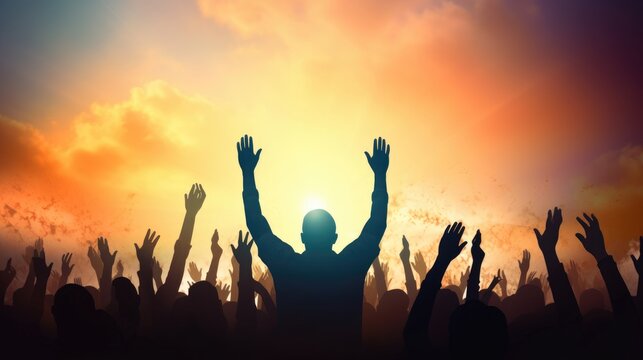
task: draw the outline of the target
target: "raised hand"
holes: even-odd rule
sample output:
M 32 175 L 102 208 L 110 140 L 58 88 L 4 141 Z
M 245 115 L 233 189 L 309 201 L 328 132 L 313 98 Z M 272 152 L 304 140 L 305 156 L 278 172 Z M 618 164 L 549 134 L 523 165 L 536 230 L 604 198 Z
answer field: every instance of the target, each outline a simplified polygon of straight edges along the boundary
M 116 265 L 116 271 L 115 278 L 120 277 L 122 277 L 124 272 L 124 266 L 121 260 L 119 259 Z
M 499 280 L 499 284 L 503 298 L 507 296 L 507 278 L 505 273 L 503 269 L 500 273 L 501 275 Z
M 483 260 L 485 256 L 485 252 L 482 250 L 481 245 L 481 234 L 479 230 L 478 230 L 475 235 L 472 241 L 472 245 L 471 252 L 474 263 L 482 263 Z
M 103 263 L 99 255 L 96 251 L 92 246 L 89 246 L 87 255 L 90 261 L 90 263 L 92 267 L 96 273 L 98 277 L 99 279 L 101 275 L 103 270 Z
M 364 293 L 365 300 L 370 304 L 374 306 L 378 305 L 377 304 L 378 294 L 377 287 L 375 283 L 375 279 L 373 275 L 369 274 L 368 274 L 365 280 Z
M 386 173 L 389 163 L 390 145 L 386 145 L 386 140 L 380 137 L 373 140 L 373 153 L 372 155 L 365 151 L 365 155 L 370 166 L 374 173 L 379 174 Z
M 219 296 L 219 298 L 222 302 L 227 300 L 231 292 L 231 288 L 229 284 L 224 284 L 220 281 L 218 281 L 216 285 L 216 288 L 218 292 Z
M 192 185 L 189 193 L 184 195 L 184 199 L 186 211 L 190 214 L 196 215 L 201 208 L 203 204 L 206 197 L 206 194 L 201 184 L 196 183 Z
M 246 231 L 245 238 L 243 237 L 243 233 L 240 229 L 239 233 L 237 247 L 235 248 L 232 244 L 230 245 L 234 256 L 241 268 L 251 266 L 252 262 L 252 256 L 250 251 L 254 242 L 254 239 L 248 240 L 250 234 Z
M 219 244 L 219 236 L 218 231 L 216 228 L 211 238 L 211 245 L 210 249 L 213 256 L 213 257 L 217 257 L 219 258 L 222 256 L 223 250 Z
M 495 286 L 500 284 L 504 281 L 506 284 L 506 281 L 501 274 L 501 270 L 499 268 L 497 272 L 497 273 L 493 278 L 489 286 L 490 291 L 491 290 L 496 287 Z
M 405 236 L 406 235 L 403 235 L 402 240 L 402 249 L 400 253 L 400 257 L 403 263 L 408 263 L 410 260 L 410 250 L 408 241 Z
M 74 280 L 74 284 L 81 286 L 83 286 L 82 278 L 80 277 L 75 277 Z
M 243 172 L 253 172 L 259 160 L 262 149 L 258 149 L 256 153 L 254 151 L 254 147 L 253 140 L 252 136 L 244 135 L 237 144 L 238 160 L 240 166 Z
M 558 241 L 560 227 L 562 223 L 562 211 L 556 206 L 553 211 L 549 209 L 544 232 L 541 234 L 539 230 L 535 228 L 534 232 L 537 238 L 539 247 L 545 256 L 556 254 L 555 248 Z
M 154 257 L 153 256 L 152 263 L 152 273 L 154 281 L 157 287 L 157 289 L 160 288 L 163 283 L 162 278 L 162 274 L 163 270 L 161 265 L 159 261 Z
M 151 269 L 153 274 L 154 270 L 155 263 L 153 255 L 154 250 L 157 244 L 160 239 L 160 235 L 156 235 L 156 231 L 151 231 L 151 229 L 148 229 L 144 238 L 143 244 L 139 247 L 136 243 L 134 244 L 137 258 L 138 258 L 139 264 L 142 269 Z
M 425 277 L 428 271 L 428 267 L 421 253 L 419 251 L 415 253 L 414 258 L 414 262 L 411 263 L 411 265 L 415 271 L 419 275 L 421 279 Z
M 70 264 L 73 254 L 71 253 L 67 253 L 62 255 L 61 276 L 62 278 L 67 279 L 71 273 L 71 272 L 75 266 L 75 264 Z
M 48 265 L 46 263 L 45 252 L 43 248 L 39 254 L 37 250 L 34 250 L 34 255 L 32 259 L 32 263 L 34 267 L 34 270 L 37 281 L 43 280 L 45 283 L 51 275 L 52 268 L 53 266 L 53 262 Z
M 576 233 L 576 237 L 578 238 L 585 249 L 599 262 L 604 258 L 608 256 L 605 246 L 604 239 L 598 220 L 594 214 L 591 214 L 591 217 L 584 213 L 583 216 L 587 222 L 583 221 L 580 217 L 576 217 L 576 219 L 583 228 L 585 233 L 584 237 L 581 233 Z
M 195 263 L 194 262 L 190 262 L 188 268 L 188 273 L 194 282 L 198 282 L 201 281 L 202 277 L 202 269 L 199 269 Z
M 636 270 L 640 277 L 642 275 L 643 265 L 643 256 L 641 256 L 641 252 L 643 252 L 643 250 L 641 250 L 641 244 L 643 244 L 643 236 L 640 236 L 639 241 L 639 246 L 640 252 L 638 260 L 634 255 L 630 255 L 633 263 Z
M 110 268 L 113 266 L 116 257 L 117 251 L 112 254 L 109 249 L 108 239 L 99 236 L 97 247 L 98 245 L 99 255 L 104 267 L 106 266 Z
M 523 252 L 522 261 L 518 259 L 518 264 L 521 274 L 527 274 L 529 270 L 530 266 L 530 262 L 531 256 L 530 252 L 527 250 L 523 250 Z
M 460 242 L 465 229 L 462 223 L 455 222 L 454 224 L 447 226 L 440 241 L 438 252 L 438 260 L 449 263 L 457 257 L 468 243 L 466 241 L 461 243 Z

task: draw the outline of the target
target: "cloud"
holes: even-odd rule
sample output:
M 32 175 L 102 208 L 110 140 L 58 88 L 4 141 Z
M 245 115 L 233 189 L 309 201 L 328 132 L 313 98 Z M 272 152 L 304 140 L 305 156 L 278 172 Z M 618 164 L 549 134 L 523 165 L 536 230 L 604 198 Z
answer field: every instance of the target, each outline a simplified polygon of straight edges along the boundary
M 631 251 L 632 245 L 643 233 L 643 224 L 640 217 L 643 213 L 643 145 L 627 146 L 620 149 L 608 152 L 600 156 L 588 165 L 588 169 L 584 176 L 576 180 L 576 207 L 583 211 L 594 212 L 600 220 L 608 248 L 615 256 L 621 257 Z

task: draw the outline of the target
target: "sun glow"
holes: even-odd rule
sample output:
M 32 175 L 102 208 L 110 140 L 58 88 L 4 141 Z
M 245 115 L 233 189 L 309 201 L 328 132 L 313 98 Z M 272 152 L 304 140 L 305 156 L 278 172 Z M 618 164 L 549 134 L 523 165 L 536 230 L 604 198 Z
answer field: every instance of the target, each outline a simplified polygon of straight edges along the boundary
M 325 209 L 326 205 L 325 201 L 319 197 L 314 195 L 311 195 L 306 198 L 304 202 L 302 207 L 304 214 L 316 209 Z

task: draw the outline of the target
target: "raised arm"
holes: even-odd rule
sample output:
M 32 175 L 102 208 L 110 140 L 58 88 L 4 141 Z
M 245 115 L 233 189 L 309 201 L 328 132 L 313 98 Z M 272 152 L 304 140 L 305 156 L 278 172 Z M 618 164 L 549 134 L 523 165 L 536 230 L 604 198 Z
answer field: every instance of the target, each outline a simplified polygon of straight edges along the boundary
M 184 195 L 185 207 L 186 210 L 183 223 L 179 237 L 175 243 L 173 256 L 171 262 L 165 282 L 159 292 L 166 302 L 167 301 L 166 305 L 173 303 L 175 296 L 178 292 L 182 281 L 186 263 L 191 247 L 191 241 L 195 223 L 196 216 L 203 204 L 206 197 L 206 193 L 200 184 L 193 184 L 189 193 Z
M 459 243 L 464 232 L 464 228 L 461 223 L 455 223 L 447 227 L 440 241 L 438 255 L 434 264 L 427 274 L 425 279 L 422 283 L 416 299 L 409 314 L 404 330 L 404 339 L 408 350 L 412 352 L 417 352 L 423 350 L 423 346 L 427 344 L 428 336 L 428 330 L 434 303 L 441 285 L 442 279 L 450 262 L 458 256 L 466 245 L 467 242 Z
M 638 317 L 634 302 L 613 258 L 606 251 L 604 239 L 598 220 L 594 214 L 589 215 L 583 214 L 584 220 L 579 217 L 575 218 L 583 228 L 585 234 L 577 233 L 576 236 L 580 241 L 583 246 L 595 259 L 599 268 L 606 285 L 612 306 L 615 319 L 621 324 L 630 328 L 638 327 Z
M 381 138 L 373 140 L 373 154 L 365 153 L 368 162 L 374 174 L 374 189 L 372 195 L 372 203 L 370 216 L 363 229 L 360 238 L 366 239 L 370 239 L 379 243 L 383 235 L 387 225 L 388 198 L 386 176 L 389 164 L 390 149 L 390 145 L 387 145 L 386 140 Z M 370 236 L 363 236 L 366 234 Z
M 254 239 L 259 239 L 266 233 L 271 231 L 269 224 L 262 213 L 259 201 L 259 194 L 256 185 L 254 171 L 258 163 L 262 150 L 260 148 L 255 154 L 253 140 L 252 136 L 244 135 L 237 144 L 238 161 L 242 171 L 243 181 L 243 198 L 246 221 L 247 226 Z
M 211 238 L 211 244 L 210 251 L 211 249 L 212 259 L 209 268 L 206 274 L 206 281 L 216 287 L 218 268 L 221 256 L 223 251 L 221 247 L 218 242 L 219 238 L 218 230 L 216 228 Z
M 59 281 L 58 288 L 60 288 L 65 285 L 67 284 L 71 272 L 75 266 L 75 264 L 71 264 L 72 253 L 67 253 L 62 255 L 61 275 Z
M 236 316 L 238 329 L 244 332 L 253 330 L 256 325 L 256 308 L 254 300 L 254 296 L 252 272 L 252 259 L 251 250 L 254 240 L 248 240 L 249 234 L 248 232 L 243 239 L 243 232 L 239 231 L 238 243 L 236 249 L 231 243 L 231 248 L 234 256 L 237 260 L 239 264 L 239 282 L 238 280 L 239 292 L 237 310 Z
M 112 255 L 109 248 L 108 240 L 102 237 L 99 237 L 97 243 L 99 253 L 103 266 L 103 271 L 101 275 L 99 283 L 100 298 L 101 304 L 97 307 L 103 308 L 107 306 L 111 299 L 111 292 L 112 272 L 117 252 L 116 250 Z
M 400 258 L 402 262 L 404 270 L 405 280 L 405 284 L 410 301 L 413 302 L 417 295 L 417 285 L 413 273 L 410 261 L 410 249 L 408 241 L 403 234 L 402 243 L 403 247 L 400 253 Z
M 32 261 L 34 268 L 35 279 L 36 279 L 30 301 L 29 318 L 29 324 L 37 329 L 39 323 L 43 313 L 45 296 L 47 284 L 53 266 L 53 262 L 48 265 L 47 266 L 44 249 L 42 249 L 38 255 L 36 250 Z
M 496 286 L 502 281 L 501 275 L 501 271 L 502 270 L 498 269 L 497 274 L 493 278 L 487 290 L 481 299 L 480 299 L 482 303 L 488 305 L 489 302 L 493 291 Z
M 140 248 L 136 243 L 134 244 L 137 258 L 139 262 L 139 269 L 138 273 L 139 281 L 139 292 L 141 304 L 141 312 L 142 322 L 146 325 L 152 323 L 152 313 L 154 293 L 153 282 L 153 271 L 154 263 L 153 252 L 160 238 L 156 233 L 148 229 L 143 242 Z
M 479 300 L 480 278 L 481 266 L 485 256 L 484 252 L 481 248 L 481 234 L 478 229 L 472 241 L 472 245 L 471 252 L 473 261 L 467 284 L 467 290 L 466 301 L 469 302 L 476 300 Z
M 518 288 L 520 288 L 526 284 L 527 282 L 527 275 L 529 271 L 530 265 L 531 253 L 527 250 L 523 250 L 522 259 L 522 261 L 518 259 L 518 264 L 520 272 L 520 275 L 518 284 Z
M 560 261 L 556 252 L 556 245 L 558 241 L 560 227 L 562 223 L 562 211 L 558 208 L 554 208 L 553 212 L 549 210 L 544 232 L 541 234 L 538 229 L 534 229 L 538 244 L 544 257 L 545 262 L 548 273 L 548 278 L 555 304 L 558 310 L 559 318 L 559 322 L 567 324 L 577 324 L 581 318 L 580 311 L 570 283 L 562 263 Z

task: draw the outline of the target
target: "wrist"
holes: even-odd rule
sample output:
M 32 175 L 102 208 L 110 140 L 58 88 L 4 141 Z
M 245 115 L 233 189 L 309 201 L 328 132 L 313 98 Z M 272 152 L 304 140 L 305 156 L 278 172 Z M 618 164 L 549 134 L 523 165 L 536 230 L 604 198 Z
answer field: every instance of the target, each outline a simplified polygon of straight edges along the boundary
M 597 263 L 597 264 L 601 262 L 610 256 L 606 251 L 607 250 L 603 250 L 596 253 L 597 254 L 592 254 L 594 257 Z

